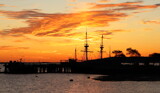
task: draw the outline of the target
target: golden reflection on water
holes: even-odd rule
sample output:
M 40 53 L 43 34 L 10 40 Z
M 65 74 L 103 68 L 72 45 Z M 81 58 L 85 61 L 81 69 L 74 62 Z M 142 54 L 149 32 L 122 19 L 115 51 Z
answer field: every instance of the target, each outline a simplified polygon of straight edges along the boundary
M 99 81 L 92 79 L 100 75 L 79 74 L 24 74 L 0 74 L 0 93 L 158 93 L 160 90 L 160 81 L 152 82 L 143 81 L 139 82 L 135 81 Z M 73 79 L 73 81 L 70 81 L 70 79 Z

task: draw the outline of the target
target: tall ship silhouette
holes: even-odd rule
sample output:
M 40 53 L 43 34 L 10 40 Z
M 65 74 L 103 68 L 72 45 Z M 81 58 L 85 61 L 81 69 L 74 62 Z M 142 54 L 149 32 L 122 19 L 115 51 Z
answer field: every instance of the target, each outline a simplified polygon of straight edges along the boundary
M 103 55 L 104 50 L 103 52 L 104 47 L 103 43 L 103 34 L 101 37 L 100 52 L 99 50 L 100 56 L 98 59 L 90 60 L 89 61 L 88 55 L 89 49 L 88 39 L 87 32 L 85 34 L 85 39 L 84 51 L 83 51 L 85 54 L 85 61 L 79 62 L 77 62 L 77 51 L 75 48 L 75 59 L 69 59 L 69 61 L 67 62 L 60 62 L 57 64 L 53 63 L 41 62 L 34 63 L 20 62 L 10 62 L 5 64 L 5 73 L 83 73 L 102 74 L 112 75 L 117 74 L 133 74 L 131 75 L 138 74 L 153 74 L 160 75 L 160 57 L 127 57 L 123 56 L 119 57 L 112 57 L 104 58 Z

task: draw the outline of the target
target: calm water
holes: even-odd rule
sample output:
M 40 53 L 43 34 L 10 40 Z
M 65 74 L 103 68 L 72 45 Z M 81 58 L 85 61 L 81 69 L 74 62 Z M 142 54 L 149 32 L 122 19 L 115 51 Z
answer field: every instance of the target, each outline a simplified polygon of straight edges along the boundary
M 160 93 L 160 81 L 156 81 L 152 82 L 150 81 L 143 81 L 139 82 L 135 81 L 97 81 L 91 78 L 94 78 L 98 76 L 99 75 L 80 74 L 28 74 L 22 75 L 24 74 L 19 75 L 11 74 L 0 74 L 0 93 Z M 71 83 L 70 79 L 74 79 L 73 80 Z M 88 79 L 88 76 L 90 76 L 90 79 Z

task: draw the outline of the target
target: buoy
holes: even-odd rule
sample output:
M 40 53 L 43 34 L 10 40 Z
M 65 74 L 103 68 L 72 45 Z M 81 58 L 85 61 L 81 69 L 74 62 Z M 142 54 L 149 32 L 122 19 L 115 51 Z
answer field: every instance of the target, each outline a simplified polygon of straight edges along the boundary
M 70 79 L 70 81 L 73 81 L 73 79 Z

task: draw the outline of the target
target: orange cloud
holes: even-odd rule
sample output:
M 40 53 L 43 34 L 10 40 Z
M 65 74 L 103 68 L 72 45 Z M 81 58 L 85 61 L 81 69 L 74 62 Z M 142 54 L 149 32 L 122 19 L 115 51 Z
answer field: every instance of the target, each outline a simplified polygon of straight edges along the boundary
M 160 5 L 156 4 L 158 5 L 133 5 L 121 8 L 115 9 L 116 10 L 132 10 L 143 9 L 147 9 L 156 8 L 160 6 Z
M 77 13 L 61 14 L 44 14 L 35 12 L 31 11 L 27 12 L 21 11 L 17 12 L 13 15 L 10 15 L 7 10 L 7 16 L 18 18 L 25 19 L 29 17 L 33 17 L 38 16 L 40 14 L 40 16 L 44 15 L 43 18 L 35 19 L 30 18 L 26 21 L 29 25 L 28 27 L 16 28 L 12 29 L 9 31 L 4 31 L 0 33 L 2 35 L 6 35 L 19 36 L 25 34 L 33 34 L 37 36 L 60 36 L 69 35 L 69 33 L 76 28 L 80 26 L 97 27 L 107 26 L 109 22 L 121 20 L 119 18 L 128 16 L 124 13 L 116 13 L 113 11 L 109 11 L 105 10 L 107 11 L 90 11 Z M 70 35 L 74 35 L 72 34 L 74 33 L 70 34 Z M 32 13 L 34 14 L 29 14 Z M 11 13 L 13 13 L 12 11 Z M 26 12 L 27 14 L 25 14 Z M 26 15 L 28 14 L 28 16 Z
M 126 30 L 121 29 L 117 29 L 115 30 L 111 30 L 111 32 L 129 32 Z
M 109 0 L 100 0 L 97 2 L 104 3 L 109 2 Z
M 107 30 L 98 30 L 94 32 L 97 34 L 104 35 L 112 35 L 112 32 Z
M 160 4 L 150 5 L 137 5 L 135 4 L 140 4 L 144 2 L 141 1 L 137 1 L 139 2 L 129 2 L 114 4 L 97 4 L 90 9 L 99 9 L 108 8 L 106 7 L 110 8 L 108 7 L 113 8 L 113 7 L 116 8 L 112 10 L 132 10 L 141 9 L 145 9 L 156 8 L 160 6 Z
M 0 4 L 0 7 L 5 7 L 3 6 L 12 7 L 17 7 L 15 6 L 11 6 L 3 4 Z
M 40 10 L 36 9 L 31 9 L 33 10 L 29 10 L 17 11 L 6 11 L 0 10 L 0 14 L 3 14 L 11 18 L 20 19 L 26 19 L 36 17 L 41 17 L 48 16 L 48 14 L 42 13 L 37 12 Z
M 137 4 L 141 4 L 142 2 L 141 1 L 137 2 L 128 2 L 116 4 L 97 4 L 92 7 L 90 11 L 87 11 L 75 13 L 60 13 L 50 14 L 38 12 L 40 11 L 36 9 L 19 11 L 0 11 L 0 14 L 3 14 L 11 18 L 19 19 L 23 19 L 27 20 L 24 22 L 28 23 L 28 27 L 14 28 L 9 30 L 5 30 L 0 32 L 0 35 L 7 35 L 16 36 L 21 36 L 25 34 L 31 34 L 37 36 L 46 36 L 63 37 L 72 36 L 76 35 L 81 32 L 74 32 L 75 29 L 82 26 L 93 27 L 104 27 L 108 26 L 110 22 L 118 21 L 122 18 L 130 16 L 129 15 L 129 13 L 122 13 L 119 11 L 117 12 L 116 10 L 126 10 L 145 9 L 156 8 L 160 6 L 159 4 L 151 5 L 135 5 Z M 108 7 L 118 7 L 111 10 L 101 10 L 101 9 L 101 8 L 105 8 Z M 93 10 L 91 10 L 95 8 L 100 9 L 100 10 Z M 115 32 L 117 31 L 112 31 Z
M 156 21 L 145 21 L 142 23 L 146 24 L 151 23 L 156 24 L 160 24 L 160 22 Z
M 111 7 L 124 7 L 134 4 L 139 4 L 143 2 L 140 1 L 138 2 L 128 2 L 115 4 L 96 4 L 96 5 L 91 8 L 93 9 L 97 9 Z
M 9 50 L 22 49 L 29 49 L 29 47 L 20 47 L 8 46 L 0 46 L 0 50 Z
M 78 0 L 67 0 L 70 2 L 76 2 Z
M 4 4 L 0 4 L 0 7 L 5 6 Z
M 118 29 L 114 30 L 99 30 L 95 31 L 96 34 L 105 35 L 111 35 L 116 32 L 126 32 L 126 30 Z

